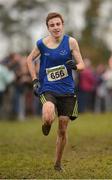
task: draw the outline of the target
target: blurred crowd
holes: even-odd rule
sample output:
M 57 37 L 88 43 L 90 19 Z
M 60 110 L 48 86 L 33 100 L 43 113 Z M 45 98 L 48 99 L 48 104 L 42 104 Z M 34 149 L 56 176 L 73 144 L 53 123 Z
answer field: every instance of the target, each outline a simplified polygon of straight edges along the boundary
M 0 119 L 5 119 L 7 118 L 13 120 L 17 119 L 21 121 L 25 119 L 26 117 L 38 115 L 38 117 L 41 113 L 41 105 L 39 99 L 33 95 L 32 88 L 32 83 L 30 75 L 28 71 L 27 65 L 26 62 L 26 57 L 23 56 L 17 53 L 13 53 L 11 54 L 0 61 Z M 79 73 L 75 72 L 74 74 L 74 78 L 76 82 L 77 86 L 77 91 L 79 107 L 79 111 L 80 113 L 89 112 L 99 113 L 112 112 L 112 55 L 107 62 L 106 66 L 104 63 L 97 65 L 97 67 L 94 67 L 91 60 L 86 58 L 84 61 L 86 66 L 85 70 Z M 39 62 L 35 62 L 33 63 L 37 63 Z
M 12 120 L 15 119 L 23 120 L 28 116 L 36 115 L 40 115 L 41 107 L 40 108 L 40 103 L 38 97 L 35 97 L 32 92 L 32 83 L 30 75 L 28 71 L 27 65 L 26 62 L 26 57 L 23 56 L 17 53 L 13 53 L 1 60 L 0 63 L 0 119 L 7 118 Z

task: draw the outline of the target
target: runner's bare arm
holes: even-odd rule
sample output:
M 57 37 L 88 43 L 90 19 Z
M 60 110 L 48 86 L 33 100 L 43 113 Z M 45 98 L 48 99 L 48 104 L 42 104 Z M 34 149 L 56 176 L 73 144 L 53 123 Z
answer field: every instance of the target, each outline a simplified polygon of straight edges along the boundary
M 74 58 L 75 59 L 77 64 L 76 65 L 78 70 L 83 70 L 85 67 L 85 65 L 82 58 L 80 51 L 79 46 L 77 42 L 74 38 L 70 38 L 70 48 L 72 52 L 72 54 Z
M 32 80 L 36 79 L 37 78 L 36 73 L 36 69 L 34 64 L 33 61 L 35 58 L 39 57 L 40 53 L 39 49 L 36 47 L 32 50 L 32 51 L 27 58 L 27 63 L 28 67 Z

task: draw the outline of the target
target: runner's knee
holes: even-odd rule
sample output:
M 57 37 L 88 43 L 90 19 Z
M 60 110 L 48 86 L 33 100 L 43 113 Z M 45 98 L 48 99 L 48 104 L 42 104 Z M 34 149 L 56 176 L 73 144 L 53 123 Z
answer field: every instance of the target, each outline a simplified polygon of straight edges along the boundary
M 47 101 L 47 102 L 43 104 L 42 114 L 43 118 L 44 121 L 50 123 L 54 120 L 55 116 L 55 107 L 53 103 L 49 101 Z
M 60 117 L 59 120 L 59 124 L 58 133 L 60 137 L 65 138 L 66 136 L 67 128 L 68 124 L 69 120 L 68 122 L 68 117 Z
M 61 136 L 62 138 L 66 137 L 66 129 L 59 129 L 58 133 L 60 138 Z

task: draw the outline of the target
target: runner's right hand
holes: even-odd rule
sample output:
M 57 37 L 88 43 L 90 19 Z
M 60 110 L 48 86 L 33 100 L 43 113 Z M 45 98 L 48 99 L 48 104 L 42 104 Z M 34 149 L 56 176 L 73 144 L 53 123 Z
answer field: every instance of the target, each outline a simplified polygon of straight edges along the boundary
M 33 92 L 35 96 L 38 96 L 39 83 L 39 80 L 38 79 L 34 79 L 32 82 L 33 86 Z

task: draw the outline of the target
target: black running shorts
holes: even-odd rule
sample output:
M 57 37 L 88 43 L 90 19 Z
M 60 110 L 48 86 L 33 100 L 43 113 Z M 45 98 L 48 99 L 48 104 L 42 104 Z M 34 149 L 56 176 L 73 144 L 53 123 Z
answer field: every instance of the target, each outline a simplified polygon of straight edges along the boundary
M 40 95 L 40 100 L 43 105 L 46 101 L 51 101 L 55 106 L 57 110 L 58 116 L 68 116 L 71 120 L 75 120 L 78 116 L 78 109 L 77 96 L 75 95 L 58 95 L 54 93 L 50 92 L 46 92 Z

